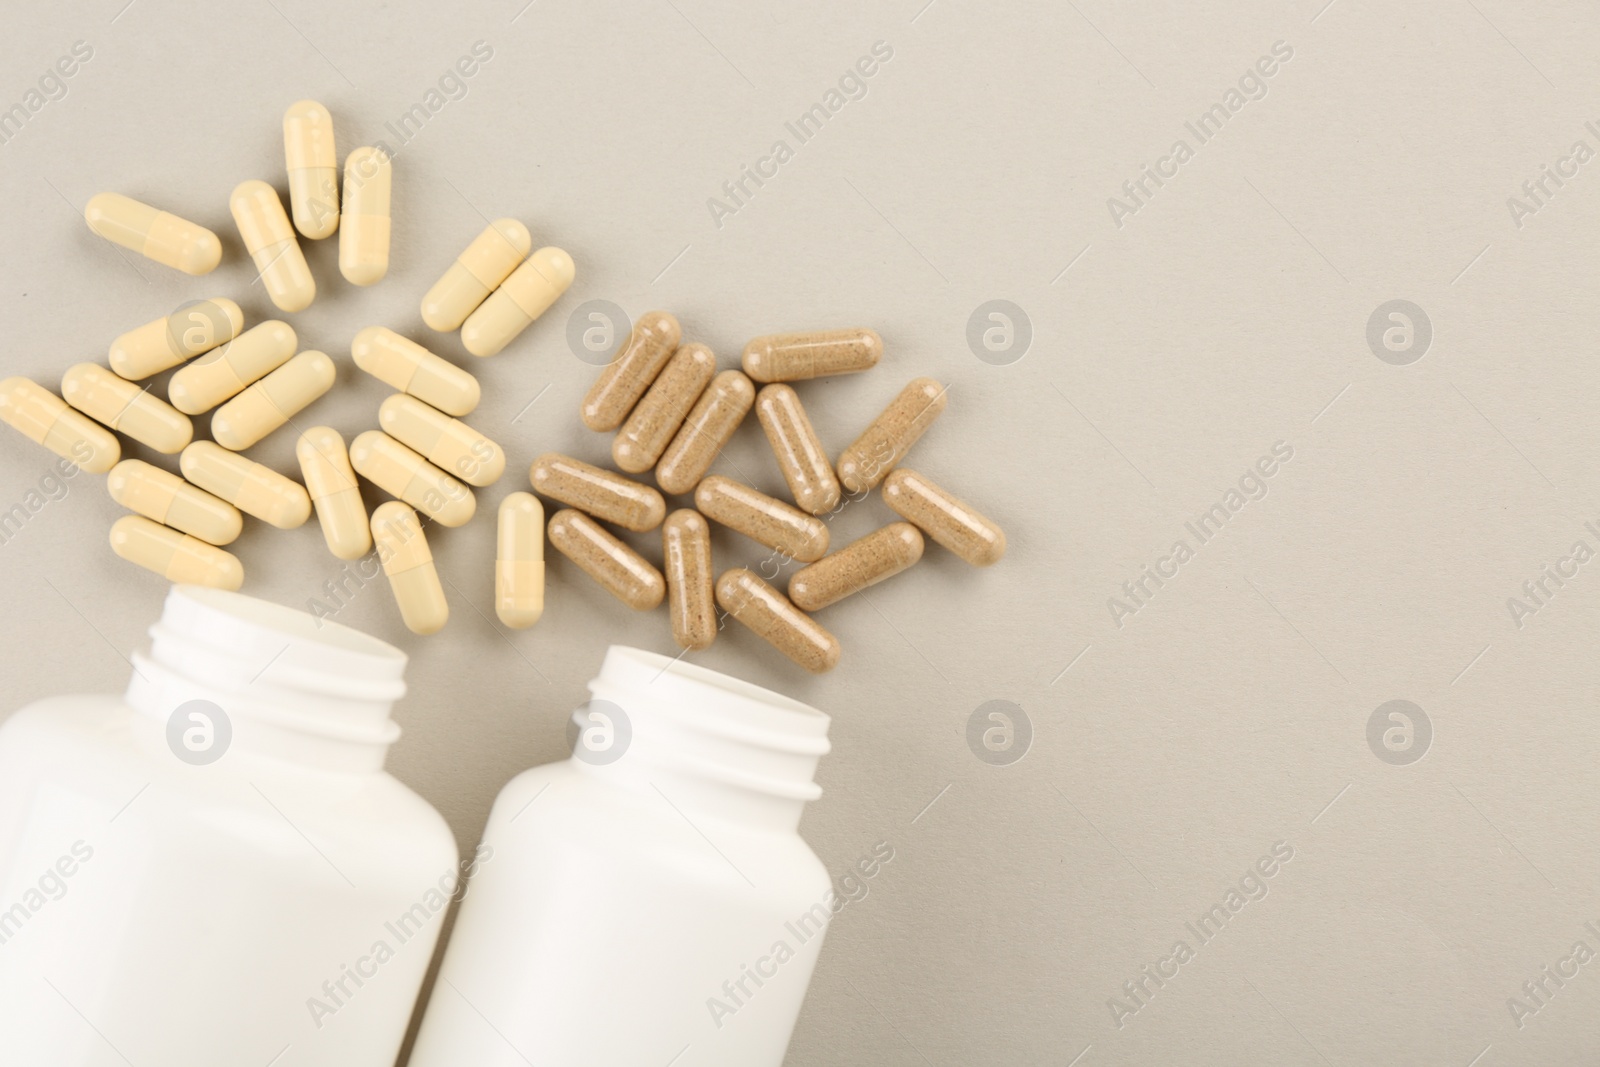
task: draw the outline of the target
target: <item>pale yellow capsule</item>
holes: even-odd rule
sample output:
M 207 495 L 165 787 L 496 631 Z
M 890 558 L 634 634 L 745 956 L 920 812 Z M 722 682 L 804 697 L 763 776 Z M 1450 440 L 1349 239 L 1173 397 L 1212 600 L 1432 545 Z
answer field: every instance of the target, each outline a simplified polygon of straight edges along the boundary
M 559 453 L 546 453 L 536 457 L 530 468 L 530 482 L 537 492 L 590 515 L 638 532 L 656 529 L 665 517 L 665 501 L 658 491 L 614 473 Z
M 911 447 L 946 408 L 947 388 L 932 378 L 922 377 L 910 382 L 839 458 L 837 468 L 840 482 L 848 491 L 855 492 L 875 488 L 905 456 Z
M 350 460 L 355 471 L 388 493 L 421 511 L 445 527 L 458 527 L 470 520 L 475 512 L 475 498 L 471 490 L 412 450 L 381 431 L 366 431 L 355 438 L 350 447 Z
M 907 468 L 900 468 L 891 473 L 883 483 L 883 499 L 895 512 L 918 527 L 938 543 L 974 566 L 989 566 L 999 561 L 1005 553 L 1006 537 L 1002 528 L 972 507 L 918 472 Z
M 446 624 L 449 614 L 448 604 L 422 528 L 415 511 L 401 502 L 389 501 L 379 506 L 372 515 L 371 530 L 381 562 L 405 625 L 414 633 L 424 635 L 436 633 Z
M 222 248 L 218 236 L 208 229 L 120 194 L 103 193 L 95 196 L 86 205 L 85 218 L 92 231 L 104 238 L 162 264 L 195 276 L 207 274 L 220 263 Z
M 296 454 L 308 493 L 313 503 L 327 546 L 338 559 L 353 560 L 365 555 L 372 547 L 368 518 L 343 438 L 336 430 L 324 425 L 307 429 L 297 440 Z
M 413 396 L 450 415 L 460 417 L 469 413 L 478 405 L 481 390 L 477 379 L 467 372 L 386 327 L 368 327 L 358 333 L 352 343 L 352 357 L 360 369 L 400 391 Z
M 749 379 L 740 371 L 728 370 L 717 375 L 690 412 L 657 464 L 656 479 L 663 490 L 676 495 L 693 491 L 754 404 L 755 391 Z
M 115 502 L 157 523 L 168 526 L 213 545 L 227 545 L 237 538 L 242 528 L 242 515 L 234 506 L 167 471 L 136 459 L 127 459 L 117 464 L 108 475 L 108 491 Z
M 244 332 L 225 345 L 214 350 L 177 371 L 169 382 L 168 391 L 172 405 L 191 416 L 204 413 L 236 395 L 267 374 L 283 365 L 295 354 L 298 342 L 294 329 L 280 320 L 268 320 Z
M 157 319 L 117 337 L 109 348 L 109 363 L 117 375 L 130 380 L 141 380 L 176 366 L 235 338 L 243 328 L 243 314 L 236 302 L 225 298 L 214 298 L 209 300 L 190 302 L 170 315 Z
M 907 569 L 921 558 L 924 548 L 923 536 L 916 527 L 906 522 L 897 521 L 855 541 L 794 573 L 789 580 L 788 591 L 793 604 L 806 611 L 817 611 Z
M 883 339 L 871 328 L 852 328 L 838 330 L 802 332 L 758 337 L 748 343 L 741 356 L 744 371 L 754 380 L 767 383 L 803 380 L 870 369 L 878 363 L 883 351 Z
M 544 509 L 537 497 L 527 492 L 514 492 L 503 500 L 498 511 L 496 564 L 495 568 L 496 612 L 502 623 L 511 628 L 522 629 L 532 626 L 542 616 L 545 595 L 544 530 Z
M 666 591 L 665 580 L 659 571 L 641 556 L 588 516 L 573 509 L 563 509 L 550 519 L 548 532 L 551 545 L 576 564 L 611 594 L 635 610 L 651 610 L 661 603 Z
M 243 512 L 280 529 L 294 529 L 305 523 L 311 514 L 311 503 L 305 489 L 298 483 L 265 466 L 208 441 L 195 441 L 180 456 L 180 469 L 187 480 L 236 507 Z
M 612 452 L 615 463 L 626 472 L 639 473 L 647 470 L 655 464 L 715 374 L 716 357 L 704 344 L 692 343 L 678 348 L 644 396 L 637 404 L 613 441 Z
M 802 510 L 815 515 L 831 510 L 839 502 L 841 491 L 829 458 L 795 390 L 785 384 L 768 384 L 757 394 L 755 405 L 756 413 L 794 500 Z
M 674 640 L 682 649 L 703 650 L 715 641 L 718 627 L 714 601 L 710 530 L 708 522 L 693 509 L 684 508 L 673 512 L 664 522 L 662 529 L 664 573 L 669 595 L 669 613 Z
M 72 408 L 53 393 L 26 378 L 14 377 L 0 381 L 0 419 L 32 440 L 87 471 L 98 473 L 109 471 L 120 459 L 120 445 L 115 435 Z
M 235 591 L 242 585 L 244 574 L 240 561 L 229 552 L 138 515 L 127 515 L 116 521 L 110 530 L 110 545 L 119 557 L 153 572 L 176 584 L 194 584 Z
M 719 578 L 716 588 L 717 602 L 726 612 L 797 664 L 814 673 L 827 672 L 837 664 L 840 654 L 838 639 L 749 569 L 737 568 L 726 572 Z
M 703 515 L 736 531 L 781 554 L 802 562 L 814 562 L 826 554 L 829 542 L 829 529 L 821 520 L 805 514 L 792 506 L 740 483 L 721 476 L 711 476 L 701 481 L 695 491 L 696 506 Z
M 346 160 L 340 240 L 340 269 L 345 279 L 358 286 L 370 286 L 383 278 L 388 271 L 391 233 L 391 160 L 388 153 L 379 148 L 363 147 L 352 151 Z
M 68 368 L 62 379 L 62 395 L 70 405 L 111 429 L 119 431 L 161 453 L 177 454 L 193 439 L 193 425 L 189 418 L 135 383 L 120 377 L 97 364 L 81 363 Z
M 674 316 L 665 312 L 648 312 L 635 323 L 628 340 L 616 358 L 604 368 L 582 402 L 580 413 L 583 422 L 589 429 L 602 432 L 613 430 L 621 425 L 675 351 L 681 339 L 681 326 Z
M 385 400 L 379 410 L 380 429 L 420 454 L 436 466 L 474 486 L 485 487 L 496 481 L 504 471 L 505 457 L 500 446 L 471 427 L 406 394 L 394 394 Z
M 469 316 L 527 257 L 532 247 L 532 239 L 526 227 L 516 219 L 502 218 L 493 222 L 478 235 L 422 299 L 421 312 L 424 322 L 435 331 L 448 332 L 459 329 Z
M 545 312 L 571 285 L 575 276 L 575 266 L 569 254 L 560 248 L 544 247 L 535 252 L 509 275 L 464 322 L 461 332 L 463 346 L 475 356 L 486 357 L 496 355 Z
M 316 289 L 315 282 L 277 193 L 271 186 L 261 180 L 248 180 L 237 185 L 230 198 L 230 208 L 244 244 L 272 301 L 280 310 L 293 313 L 303 310 L 314 301 Z
M 291 206 L 295 227 L 307 239 L 323 239 L 332 235 L 340 225 L 337 158 L 332 116 L 325 106 L 313 100 L 300 100 L 286 110 L 283 121 L 285 152 Z
M 211 429 L 214 440 L 226 448 L 238 451 L 250 447 L 281 427 L 331 388 L 336 378 L 336 370 L 331 359 L 321 351 L 309 350 L 301 353 L 251 386 L 218 409 L 212 416 Z

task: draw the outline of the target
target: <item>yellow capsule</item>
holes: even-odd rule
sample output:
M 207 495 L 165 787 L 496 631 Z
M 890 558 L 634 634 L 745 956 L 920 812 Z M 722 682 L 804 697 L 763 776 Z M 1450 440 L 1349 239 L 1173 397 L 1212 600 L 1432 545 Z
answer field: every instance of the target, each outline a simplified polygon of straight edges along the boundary
M 837 664 L 840 654 L 838 639 L 750 570 L 738 568 L 726 572 L 719 578 L 716 588 L 717 603 L 730 615 L 800 666 L 814 673 L 827 672 Z
M 414 633 L 424 635 L 436 633 L 446 624 L 449 614 L 448 604 L 418 517 L 411 508 L 397 501 L 389 501 L 379 506 L 372 515 L 371 530 L 381 562 L 405 625 Z
M 213 545 L 227 545 L 237 538 L 242 528 L 242 516 L 237 508 L 167 471 L 136 459 L 127 459 L 117 464 L 108 475 L 108 491 L 115 502 L 157 523 L 168 526 Z
M 400 391 L 415 397 L 450 415 L 458 417 L 468 414 L 478 405 L 481 387 L 474 376 L 386 327 L 368 327 L 358 333 L 352 343 L 352 357 L 360 369 Z
M 230 208 L 244 244 L 272 301 L 280 310 L 293 313 L 303 310 L 313 302 L 316 289 L 314 280 L 277 193 L 271 186 L 261 180 L 248 180 L 235 187 L 230 199 Z
M 117 374 L 128 380 L 141 380 L 176 366 L 233 339 L 243 329 L 243 314 L 236 302 L 225 298 L 190 302 L 170 315 L 154 320 L 116 338 L 109 348 L 109 363 Z
M 120 444 L 113 434 L 69 406 L 53 393 L 26 378 L 14 377 L 0 381 L 0 419 L 35 442 L 92 473 L 103 473 L 110 470 L 120 459 Z
M 830 461 L 795 390 L 785 384 L 768 384 L 758 393 L 755 404 L 757 416 L 776 457 L 792 496 L 801 509 L 813 515 L 828 511 L 839 502 L 841 491 Z
M 153 572 L 176 584 L 194 584 L 235 591 L 243 584 L 243 569 L 239 560 L 229 552 L 138 515 L 127 515 L 116 521 L 111 528 L 110 545 L 119 557 Z
M 905 521 L 891 524 L 855 541 L 794 573 L 789 581 L 788 592 L 793 603 L 806 612 L 819 610 L 907 569 L 921 558 L 924 548 L 923 537 L 916 527 Z
M 656 480 L 663 490 L 675 494 L 687 493 L 694 489 L 737 429 L 753 404 L 755 391 L 749 379 L 740 371 L 728 370 L 717 375 L 697 402 L 662 455 L 656 467 Z
M 323 352 L 309 350 L 301 353 L 251 386 L 217 410 L 212 417 L 211 428 L 214 441 L 236 452 L 250 447 L 281 427 L 331 388 L 337 376 L 333 361 Z
M 161 453 L 177 454 L 193 439 L 193 425 L 187 417 L 137 384 L 122 378 L 97 364 L 81 363 L 69 368 L 62 378 L 62 396 L 70 405 L 111 429 L 119 431 Z
M 462 343 L 474 356 L 485 357 L 496 355 L 545 312 L 571 285 L 575 276 L 575 266 L 569 254 L 560 248 L 544 247 L 535 252 L 509 275 L 464 322 L 461 333 Z
M 505 467 L 504 451 L 497 444 L 471 427 L 408 395 L 395 393 L 385 400 L 379 410 L 380 428 L 394 438 L 420 454 L 436 466 L 472 485 L 482 487 L 490 485 L 500 477 Z
M 261 378 L 284 364 L 295 354 L 298 340 L 293 328 L 279 320 L 267 320 L 241 334 L 225 345 L 214 350 L 177 371 L 169 382 L 168 393 L 173 406 L 190 416 L 204 413 L 236 395 Z
M 532 626 L 542 615 L 544 604 L 545 573 L 544 554 L 544 510 L 540 501 L 530 492 L 514 492 L 503 500 L 498 511 L 497 544 L 495 572 L 496 612 L 502 623 L 511 628 L 522 629 Z
M 551 545 L 576 564 L 610 593 L 635 610 L 649 610 L 658 606 L 665 595 L 665 581 L 660 572 L 641 556 L 585 514 L 569 508 L 559 511 L 550 520 L 548 532 Z
M 343 208 L 340 237 L 340 271 L 346 279 L 356 286 L 370 286 L 383 278 L 388 271 L 391 233 L 391 161 L 388 153 L 379 148 L 363 147 L 352 151 L 346 160 Z
M 616 358 L 604 368 L 582 402 L 580 414 L 585 425 L 592 430 L 603 432 L 614 430 L 623 423 L 640 397 L 645 393 L 678 346 L 681 339 L 681 327 L 675 317 L 665 312 L 648 312 L 636 322 L 626 343 Z
M 311 503 L 305 489 L 298 483 L 265 466 L 208 441 L 195 441 L 180 456 L 180 469 L 188 481 L 238 508 L 243 512 L 280 529 L 296 529 L 311 516 Z
M 86 204 L 85 217 L 90 229 L 98 235 L 155 261 L 194 276 L 207 274 L 220 263 L 222 248 L 218 236 L 208 229 L 120 194 L 103 193 L 95 196 Z
M 652 530 L 660 525 L 665 515 L 665 501 L 657 490 L 614 473 L 559 453 L 546 453 L 536 457 L 530 468 L 530 482 L 537 492 L 593 516 L 637 532 Z
M 693 509 L 684 508 L 673 512 L 664 522 L 662 529 L 664 572 L 669 594 L 669 612 L 674 640 L 682 649 L 703 650 L 715 642 L 718 626 L 714 602 L 710 531 L 708 522 Z
M 758 337 L 749 342 L 743 351 L 742 362 L 746 374 L 754 380 L 766 383 L 802 380 L 866 370 L 876 365 L 884 351 L 881 337 L 871 328 L 852 328 L 839 330 L 806 332 Z
M 711 476 L 701 481 L 694 493 L 697 508 L 706 517 L 740 533 L 781 554 L 802 562 L 814 562 L 826 554 L 829 542 L 829 529 L 822 521 L 750 487 L 721 476 Z
M 470 520 L 475 512 L 475 497 L 467 487 L 429 462 L 416 452 L 380 431 L 366 431 L 355 438 L 350 447 L 350 460 L 355 471 L 388 493 L 421 511 L 446 527 L 458 527 Z
M 285 152 L 291 206 L 295 227 L 307 239 L 323 239 L 332 235 L 340 225 L 337 159 L 332 116 L 324 106 L 314 100 L 300 100 L 286 110 L 283 121 Z
M 329 548 L 337 558 L 348 560 L 360 558 L 372 548 L 368 518 L 343 438 L 336 430 L 324 425 L 307 429 L 297 440 L 296 454 L 305 484 L 316 511 L 324 538 Z
M 837 469 L 840 481 L 851 493 L 875 488 L 905 456 L 911 447 L 946 408 L 948 390 L 933 378 L 921 377 L 910 382 L 839 458 Z
M 1006 539 L 1003 529 L 981 513 L 916 471 L 901 467 L 892 472 L 883 483 L 883 498 L 890 508 L 926 533 L 938 543 L 974 566 L 989 566 L 999 561 L 1005 553 Z
M 615 463 L 626 472 L 641 473 L 655 464 L 715 374 L 716 359 L 711 350 L 703 344 L 691 343 L 678 348 L 621 428 L 613 442 L 612 452 Z
M 422 299 L 421 312 L 424 322 L 435 331 L 448 332 L 459 329 L 469 316 L 527 257 L 532 247 L 532 239 L 526 227 L 516 219 L 502 218 L 493 222 L 478 235 Z

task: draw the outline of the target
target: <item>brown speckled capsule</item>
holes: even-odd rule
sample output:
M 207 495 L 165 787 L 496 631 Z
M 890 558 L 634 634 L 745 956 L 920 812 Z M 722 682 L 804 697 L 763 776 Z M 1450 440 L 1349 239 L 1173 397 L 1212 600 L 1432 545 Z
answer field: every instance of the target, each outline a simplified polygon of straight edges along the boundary
M 883 500 L 899 515 L 914 524 L 941 545 L 974 566 L 988 566 L 1000 560 L 1005 553 L 1006 539 L 1003 530 L 991 520 L 921 474 L 911 469 L 898 469 L 890 474 L 883 484 Z
M 769 384 L 761 389 L 756 398 L 755 410 L 794 500 L 802 510 L 815 515 L 832 509 L 840 499 L 840 488 L 829 459 L 795 391 L 786 384 Z
M 664 569 L 669 595 L 669 611 L 674 639 L 682 649 L 703 650 L 714 642 L 717 632 L 717 621 L 713 596 L 713 582 L 709 524 L 697 511 L 685 508 L 673 512 L 665 521 L 662 529 Z
M 934 379 L 924 377 L 911 381 L 839 458 L 837 469 L 841 483 L 851 492 L 869 490 L 877 486 L 904 457 L 912 446 L 946 408 L 948 390 Z
M 661 603 L 667 587 L 662 574 L 641 556 L 585 514 L 572 509 L 562 509 L 551 518 L 548 528 L 549 543 L 625 604 L 637 610 L 652 610 Z
M 702 480 L 695 492 L 696 507 L 707 517 L 793 559 L 808 563 L 820 559 L 827 551 L 829 536 L 828 528 L 823 522 L 753 488 L 720 476 L 712 476 Z
M 743 352 L 742 362 L 745 371 L 752 379 L 762 382 L 777 382 L 803 380 L 870 369 L 878 363 L 883 351 L 882 338 L 871 328 L 847 329 L 796 333 L 758 337 L 749 342 Z
M 611 431 L 621 425 L 635 404 L 653 382 L 677 347 L 681 338 L 681 328 L 675 317 L 665 312 L 648 312 L 639 319 L 619 355 L 604 368 L 582 403 L 580 413 L 585 426 L 596 431 Z
M 657 464 L 656 479 L 663 490 L 676 494 L 692 491 L 741 423 L 754 402 L 755 390 L 749 379 L 741 371 L 729 370 L 717 375 L 690 412 Z
M 593 516 L 639 532 L 651 530 L 660 525 L 665 515 L 665 501 L 656 490 L 606 470 L 558 453 L 546 453 L 536 457 L 530 468 L 530 481 L 536 492 Z
M 905 570 L 917 562 L 923 554 L 924 540 L 918 529 L 909 523 L 897 522 L 876 531 L 798 571 L 791 577 L 788 588 L 790 599 L 806 612 L 819 610 Z
M 679 347 L 643 398 L 638 403 L 614 439 L 612 450 L 614 461 L 624 472 L 639 473 L 648 470 L 655 464 L 714 375 L 717 361 L 711 349 L 702 344 L 690 344 Z
M 831 633 L 791 603 L 781 594 L 748 569 L 738 568 L 726 572 L 719 578 L 716 588 L 717 602 L 726 612 L 797 664 L 814 673 L 826 672 L 837 664 L 840 653 L 839 641 Z

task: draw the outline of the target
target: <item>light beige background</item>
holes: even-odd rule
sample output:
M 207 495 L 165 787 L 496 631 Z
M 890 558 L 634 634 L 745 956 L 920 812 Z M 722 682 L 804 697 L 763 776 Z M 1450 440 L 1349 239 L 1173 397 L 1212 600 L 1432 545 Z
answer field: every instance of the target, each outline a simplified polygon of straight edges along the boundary
M 227 192 L 243 178 L 283 181 L 279 118 L 289 101 L 313 95 L 334 111 L 342 149 L 376 140 L 480 39 L 494 55 L 396 156 L 394 268 L 377 288 L 358 292 L 337 276 L 335 241 L 309 250 L 321 292 L 294 326 L 341 363 L 339 386 L 303 417 L 352 433 L 371 426 L 385 390 L 347 362 L 356 329 L 386 323 L 465 363 L 459 342 L 424 330 L 417 298 L 488 216 L 517 215 L 579 263 L 573 292 L 505 355 L 473 365 L 486 387 L 473 423 L 508 446 L 511 472 L 479 499 L 486 515 L 547 448 L 603 460 L 610 440 L 581 429 L 575 407 L 595 373 L 567 348 L 566 317 L 585 299 L 671 310 L 730 367 L 749 336 L 786 328 L 871 323 L 887 340 L 880 370 L 803 388 L 825 442 L 836 451 L 914 374 L 950 382 L 951 406 L 913 461 L 1006 524 L 1012 547 L 1000 567 L 976 572 L 935 548 L 914 571 L 824 614 L 846 649 L 838 671 L 813 680 L 739 630 L 695 660 L 809 700 L 834 715 L 833 744 L 803 832 L 837 874 L 881 839 L 896 857 L 835 923 L 788 1059 L 799 1067 L 839 1064 L 1573 1064 L 1591 1062 L 1600 1028 L 1600 961 L 1589 963 L 1519 1028 L 1506 1002 L 1600 927 L 1596 723 L 1600 563 L 1587 563 L 1518 628 L 1506 602 L 1600 523 L 1595 430 L 1600 161 L 1589 161 L 1518 228 L 1506 201 L 1600 127 L 1600 14 L 1576 1 L 1461 0 L 1109 4 L 575 2 L 356 5 L 256 0 L 212 7 L 167 0 L 8 10 L 0 40 L 0 103 L 8 106 L 79 39 L 95 56 L 0 152 L 4 370 L 51 382 L 123 331 L 198 296 L 238 297 L 252 322 L 272 314 L 226 215 Z M 633 616 L 566 564 L 553 564 L 546 619 L 524 634 L 491 624 L 492 522 L 431 534 L 454 612 L 441 637 L 407 635 L 381 583 L 360 592 L 338 618 L 399 643 L 414 657 L 391 769 L 440 808 L 468 847 L 504 779 L 565 753 L 564 724 L 609 641 L 672 652 L 664 614 Z M 0 547 L 7 708 L 53 693 L 120 689 L 165 587 L 110 555 L 104 478 L 83 474 Z M 125 255 L 87 233 L 80 207 L 105 188 L 171 207 L 225 235 L 225 266 L 197 281 Z M 1138 612 L 1115 626 L 1106 601 L 1157 558 L 1279 440 L 1294 458 Z M 717 227 L 706 204 L 880 40 L 894 56 L 748 203 Z M 313 525 L 287 534 L 252 524 L 237 546 L 254 594 L 302 607 L 340 572 Z M 1020 703 L 1036 735 L 1021 762 L 996 768 L 968 751 L 967 719 L 994 698 Z M 1367 348 L 1368 316 L 1395 297 L 1421 305 L 1435 334 L 1421 361 L 1394 367 Z M 967 318 L 991 298 L 1023 307 L 1034 335 L 1020 362 L 990 366 L 967 347 Z M 1419 704 L 1435 733 L 1421 762 L 1391 766 L 1367 746 L 1367 719 L 1392 698 Z M 1294 54 L 1208 145 L 1184 130 L 1280 40 Z M 1279 841 L 1294 855 L 1208 945 L 1185 930 Z M 1115 226 L 1106 201 L 1184 136 L 1197 152 L 1135 215 Z M 1183 939 L 1195 957 L 1119 1027 L 1107 1001 Z M 0 508 L 25 499 L 51 458 L 11 432 L 0 436 Z M 722 468 L 781 485 L 752 419 Z M 834 521 L 841 542 L 888 520 L 876 499 Z M 292 471 L 292 439 L 283 432 L 252 455 Z M 760 557 L 731 536 L 716 544 L 721 563 Z

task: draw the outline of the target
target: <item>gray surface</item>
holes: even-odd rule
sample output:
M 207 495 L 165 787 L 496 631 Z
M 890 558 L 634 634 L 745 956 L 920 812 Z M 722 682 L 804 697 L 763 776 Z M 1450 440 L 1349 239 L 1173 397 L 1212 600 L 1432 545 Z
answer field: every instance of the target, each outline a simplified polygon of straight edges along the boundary
M 375 139 L 480 38 L 495 56 L 396 158 L 394 269 L 363 293 L 338 278 L 333 241 L 311 250 L 322 294 L 295 327 L 342 362 L 339 387 L 304 417 L 352 432 L 370 426 L 385 389 L 348 365 L 348 339 L 375 322 L 426 340 L 416 300 L 484 219 L 513 213 L 578 261 L 574 291 L 504 356 L 479 364 L 487 397 L 472 421 L 508 447 L 511 473 L 480 500 L 490 510 L 545 448 L 605 459 L 609 440 L 581 429 L 575 406 L 595 373 L 566 349 L 566 315 L 584 299 L 671 310 L 729 366 L 746 338 L 772 329 L 871 323 L 889 350 L 876 374 L 804 387 L 823 440 L 835 451 L 913 374 L 951 382 L 951 409 L 915 452 L 915 464 L 998 517 L 1012 537 L 1004 564 L 978 573 L 934 549 L 915 571 L 824 615 L 847 651 L 832 676 L 805 678 L 741 631 L 695 659 L 814 702 L 836 719 L 805 833 L 835 872 L 883 838 L 897 857 L 835 924 L 788 1061 L 796 1064 L 1084 1064 L 1577 1064 L 1600 1036 L 1600 963 L 1590 963 L 1519 1029 L 1506 1001 L 1599 925 L 1593 635 L 1600 613 L 1592 562 L 1517 628 L 1505 601 L 1579 539 L 1600 550 L 1593 433 L 1600 162 L 1591 162 L 1518 228 L 1505 200 L 1590 133 L 1600 16 L 1577 2 L 1261 3 L 1040 5 L 654 2 L 603 9 L 567 1 L 388 5 L 381 16 L 300 0 L 231 4 L 224 15 L 166 0 L 102 0 L 78 11 L 10 11 L 0 49 L 7 103 L 80 38 L 94 57 L 0 154 L 7 371 L 46 380 L 187 297 L 233 295 L 256 322 L 270 310 L 237 245 L 225 198 L 247 176 L 283 183 L 279 114 L 301 95 L 331 107 L 343 149 Z M 492 523 L 434 534 L 455 615 L 442 637 L 411 639 L 379 584 L 339 615 L 414 655 L 392 769 L 442 810 L 468 846 L 506 777 L 564 753 L 563 722 L 610 641 L 671 650 L 664 615 L 633 616 L 568 566 L 552 566 L 548 615 L 535 631 L 506 636 L 489 624 Z M 164 590 L 105 547 L 116 508 L 87 474 L 0 549 L 10 611 L 2 652 L 8 706 L 62 691 L 118 689 Z M 86 232 L 77 211 L 102 188 L 173 206 L 229 239 L 225 267 L 200 281 L 127 259 Z M 1295 57 L 1135 215 L 1114 226 L 1105 202 L 1280 39 Z M 704 203 L 880 39 L 895 57 L 720 229 Z M 1280 439 L 1295 453 L 1254 500 L 1119 629 L 1105 604 Z M 339 571 L 313 526 L 285 534 L 253 524 L 238 544 L 252 593 L 300 606 Z M 990 699 L 1020 701 L 1037 731 L 1026 759 L 987 766 L 965 744 L 968 716 Z M 1389 366 L 1364 343 L 1372 309 L 1397 297 L 1425 307 L 1435 338 L 1420 363 Z M 1020 363 L 989 366 L 964 341 L 972 309 L 998 297 L 1025 307 L 1035 338 Z M 1392 698 L 1420 704 L 1436 731 L 1425 760 L 1395 767 L 1368 750 L 1367 719 Z M 1278 840 L 1295 856 L 1209 945 L 1184 931 Z M 1106 1001 L 1181 938 L 1196 956 L 1119 1029 Z M 20 500 L 49 464 L 41 449 L 0 434 L 0 505 Z M 723 470 L 780 485 L 752 419 Z M 837 518 L 835 537 L 852 538 L 887 520 L 876 499 Z M 292 470 L 289 433 L 254 454 Z M 757 555 L 720 538 L 720 562 Z

